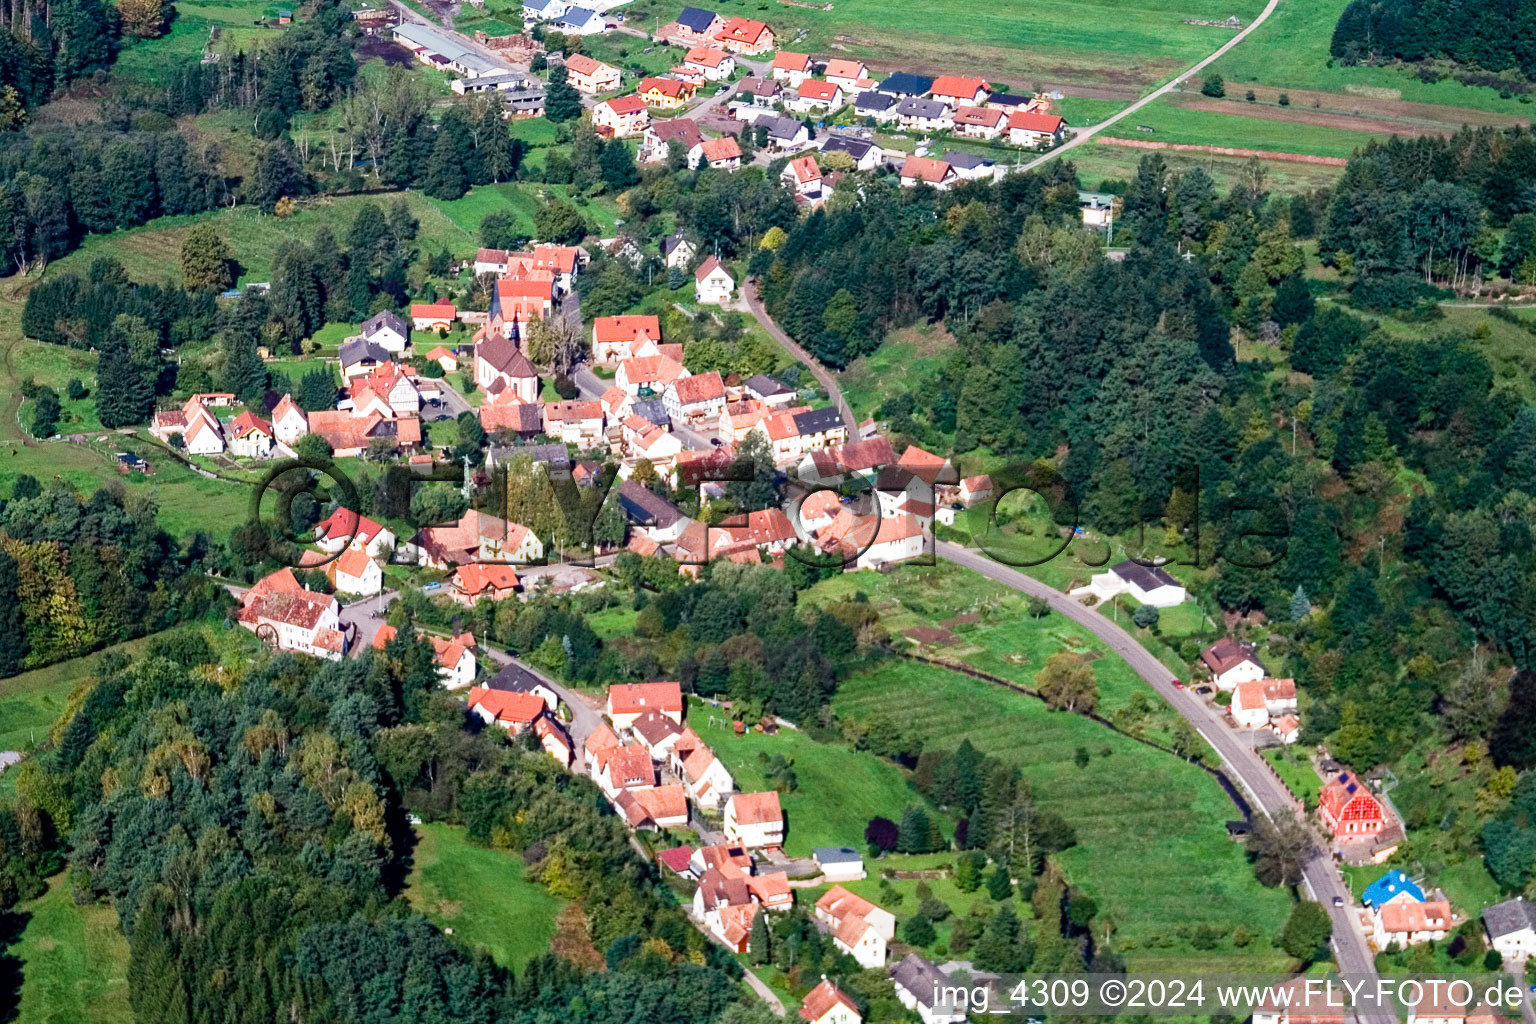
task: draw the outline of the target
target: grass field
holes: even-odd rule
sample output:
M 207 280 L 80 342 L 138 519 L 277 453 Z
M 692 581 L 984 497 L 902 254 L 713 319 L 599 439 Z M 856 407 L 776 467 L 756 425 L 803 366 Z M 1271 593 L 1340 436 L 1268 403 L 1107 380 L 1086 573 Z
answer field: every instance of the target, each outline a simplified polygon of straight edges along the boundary
M 1127 183 L 1134 181 L 1139 163 L 1146 151 L 1100 143 L 1096 141 L 1075 149 L 1064 158 L 1075 164 L 1080 182 L 1085 189 L 1097 189 L 1107 182 Z M 1312 191 L 1332 184 L 1342 174 L 1342 168 L 1270 160 L 1260 161 L 1266 173 L 1266 185 L 1270 191 L 1286 194 Z M 1211 176 L 1219 193 L 1227 194 L 1238 179 L 1247 159 L 1181 152 L 1160 151 L 1166 165 L 1176 172 L 1198 166 Z
M 956 346 L 954 340 L 941 326 L 924 326 L 898 331 L 889 336 L 873 354 L 859 358 L 839 374 L 839 384 L 855 415 L 862 417 L 872 415 L 884 399 L 904 390 L 915 390 L 915 384 L 929 375 L 939 373 Z
M 1409 323 L 1389 317 L 1373 317 L 1385 333 L 1401 338 L 1434 338 L 1451 336 L 1469 339 L 1472 347 L 1483 354 L 1494 368 L 1496 381 L 1499 386 L 1511 389 L 1527 402 L 1536 401 L 1536 336 L 1518 326 L 1490 316 L 1486 310 L 1477 308 L 1442 306 L 1443 318 L 1423 323 Z M 1526 308 L 1517 312 L 1518 317 L 1526 323 L 1536 323 L 1536 309 Z
M 1252 82 L 1341 93 L 1356 92 L 1368 97 L 1372 91 L 1385 90 L 1398 93 L 1403 100 L 1497 111 L 1530 118 L 1536 108 L 1513 99 L 1501 99 L 1494 89 L 1464 86 L 1452 81 L 1423 83 L 1413 74 L 1390 67 L 1330 67 L 1329 47 L 1334 27 L 1348 0 L 1285 0 L 1253 34 L 1213 65 L 1213 70 L 1225 76 L 1230 93 L 1233 83 Z
M 541 885 L 525 878 L 523 861 L 516 854 L 472 845 L 461 827 L 438 824 L 417 825 L 418 840 L 405 894 L 410 905 L 441 927 L 453 928 L 455 938 L 487 950 L 499 964 L 519 971 L 530 959 L 547 951 L 556 931 L 556 919 L 566 902 L 548 893 Z
M 1384 140 L 1390 137 L 1390 132 L 1371 133 L 1307 124 L 1300 124 L 1186 108 L 1161 101 L 1140 109 L 1133 117 L 1114 126 L 1107 133 L 1115 137 L 1163 142 L 1218 146 L 1347 158 L 1372 139 Z M 1156 129 L 1151 135 L 1137 132 L 1138 124 Z
M 774 735 L 752 732 L 736 737 L 725 714 L 714 710 L 715 721 L 711 723 L 711 706 L 691 700 L 687 721 L 733 774 L 738 791 L 750 792 L 770 789 L 759 756 L 781 755 L 792 761 L 798 783 L 797 792 L 780 795 L 786 819 L 785 851 L 792 856 L 808 856 L 818 846 L 862 846 L 865 827 L 872 816 L 883 816 L 897 821 L 908 804 L 925 804 L 924 798 L 909 787 L 899 768 L 870 754 L 836 744 L 820 743 L 794 729 L 781 729 Z M 954 823 L 933 808 L 947 835 Z
M 1321 780 L 1311 763 L 1309 750 L 1294 745 L 1286 747 L 1277 747 L 1264 751 L 1263 758 L 1273 768 L 1292 793 L 1304 801 L 1309 807 L 1315 806 L 1321 786 Z
M 129 1024 L 134 1020 L 127 986 L 128 944 L 119 928 L 116 913 L 107 905 L 75 906 L 71 897 L 66 872 L 51 878 L 46 895 L 15 908 L 25 924 L 18 941 L 6 951 L 18 959 L 22 978 L 14 1019 L 8 1013 L 5 1018 L 19 1024 L 74 1024 L 85 1020 L 97 1024 Z
M 222 54 L 251 49 L 277 37 L 280 30 L 275 27 L 260 27 L 254 24 L 259 19 L 272 16 L 273 6 L 260 0 L 228 0 L 222 3 L 190 2 L 182 0 L 176 4 L 175 15 L 166 34 L 156 39 L 138 41 L 122 50 L 112 68 L 113 77 L 144 85 L 160 85 L 187 63 L 198 61 L 209 43 L 211 30 L 218 28 L 221 37 L 212 49 Z
M 1223 822 L 1234 815 L 1234 807 L 1213 779 L 1192 765 L 1119 736 L 1080 716 L 1049 711 L 1038 701 L 950 673 L 897 661 L 845 682 L 834 699 L 836 713 L 856 719 L 893 714 L 926 739 L 933 749 L 952 749 L 967 737 L 983 752 L 1021 766 L 1039 806 L 1062 814 L 1076 828 L 1078 844 L 1058 857 L 1069 878 L 1099 901 L 1102 918 L 1115 922 L 1115 944 L 1135 972 L 1194 968 L 1203 971 L 1282 969 L 1288 959 L 1269 945 L 1289 910 L 1287 895 L 1258 885 L 1240 847 L 1227 840 Z M 1226 933 L 1215 950 L 1197 951 L 1188 943 L 1190 931 L 1203 921 Z M 1230 932 L 1241 923 L 1253 940 L 1239 947 Z M 1074 761 L 1079 747 L 1091 752 L 1088 766 L 1079 769 Z
M 99 652 L 22 673 L 0 681 L 0 749 L 25 751 L 44 739 L 53 723 L 63 711 L 70 693 L 78 684 L 91 676 L 100 656 Z M 147 640 L 139 639 L 120 645 L 118 649 L 137 654 Z
M 1064 118 L 1070 126 L 1086 126 L 1096 124 L 1117 113 L 1129 104 L 1123 101 L 1068 96 L 1053 102 L 1052 112 Z
M 94 398 L 88 393 L 84 398 L 72 400 L 66 395 L 69 379 L 79 379 L 88 390 L 94 388 L 97 359 L 95 353 L 36 341 L 25 340 L 16 343 L 9 355 L 9 365 L 16 379 L 30 377 L 40 384 L 49 386 L 58 394 L 63 410 L 60 420 L 59 434 L 96 431 L 102 429 L 96 414 Z

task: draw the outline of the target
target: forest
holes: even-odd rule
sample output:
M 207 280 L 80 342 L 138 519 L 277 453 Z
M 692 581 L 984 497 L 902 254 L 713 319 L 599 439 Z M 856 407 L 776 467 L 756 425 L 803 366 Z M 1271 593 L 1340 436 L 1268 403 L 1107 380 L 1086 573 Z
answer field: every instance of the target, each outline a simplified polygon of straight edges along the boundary
M 94 682 L 56 728 L 57 740 L 23 767 L 16 809 L 0 817 L 0 835 L 28 838 L 0 845 L 0 879 L 20 880 L 23 894 L 63 856 L 76 901 L 110 901 L 130 942 L 128 977 L 136 1019 L 267 1023 L 279 1017 L 323 1021 L 512 1021 L 545 1024 L 568 1021 L 572 1005 L 586 1005 L 592 1022 L 710 1022 L 735 1002 L 737 968 L 695 932 L 590 783 L 467 718 L 463 705 L 439 688 L 431 646 L 404 630 L 384 651 L 335 664 L 278 655 L 253 666 L 219 668 L 202 636 L 172 634 L 136 661 L 115 652 L 102 656 Z M 462 824 L 474 841 L 521 855 L 538 882 L 581 905 L 587 942 L 606 972 L 546 954 L 516 975 L 445 935 L 407 907 L 400 895 L 413 842 L 408 813 Z
M 1477 3 L 1458 3 L 1447 0 L 1350 0 L 1335 28 L 1331 43 L 1331 55 L 1348 63 L 1390 60 L 1413 62 L 1442 59 L 1494 73 L 1513 70 L 1523 77 L 1521 92 L 1529 91 L 1529 81 L 1536 78 L 1536 3 L 1531 0 L 1487 0 Z

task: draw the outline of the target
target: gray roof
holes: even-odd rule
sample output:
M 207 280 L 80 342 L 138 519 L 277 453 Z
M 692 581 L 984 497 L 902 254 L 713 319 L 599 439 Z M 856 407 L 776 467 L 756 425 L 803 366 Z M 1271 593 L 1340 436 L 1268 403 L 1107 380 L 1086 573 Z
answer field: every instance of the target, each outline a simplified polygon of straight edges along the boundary
M 687 241 L 682 232 L 678 231 L 672 235 L 668 236 L 661 241 L 661 251 L 664 256 L 669 255 L 680 245 Z M 690 241 L 689 246 L 693 245 Z
M 948 110 L 948 105 L 940 101 L 915 97 L 910 97 L 901 101 L 897 109 L 898 116 L 912 116 L 930 118 L 941 118 Z
M 511 663 L 485 682 L 484 686 L 489 689 L 507 692 L 533 692 L 537 687 L 551 688 L 529 670 L 518 664 Z
M 639 401 L 632 403 L 631 408 L 632 413 L 657 426 L 670 429 L 671 421 L 663 400 L 659 399 L 644 401 Z
M 769 138 L 794 139 L 805 127 L 803 123 L 794 119 L 785 117 L 759 118 L 757 124 L 766 126 Z
M 492 446 L 488 451 L 487 463 L 492 470 L 516 456 L 524 454 L 529 455 L 535 464 L 543 464 L 559 469 L 569 469 L 571 462 L 568 447 L 560 443 L 538 445 Z
M 342 366 L 357 364 L 367 359 L 372 359 L 379 363 L 391 361 L 391 354 L 381 346 L 365 338 L 360 337 L 342 344 L 339 350 L 339 359 Z
M 872 91 L 867 91 L 859 94 L 855 99 L 854 106 L 856 111 L 862 111 L 883 112 L 899 102 L 898 97 L 887 93 Z
M 946 1013 L 965 1012 L 963 1007 L 949 1003 L 936 1007 L 936 993 L 953 988 L 952 982 L 930 962 L 914 954 L 909 954 L 888 970 L 892 981 L 910 994 L 922 1007 Z
M 551 5 L 555 4 L 558 0 L 523 0 L 523 6 L 536 11 L 542 12 L 548 9 Z
M 760 398 L 781 395 L 790 394 L 791 390 L 778 380 L 765 374 L 757 374 L 745 380 L 745 387 Z
M 1488 907 L 1482 911 L 1483 922 L 1490 937 L 1495 939 L 1527 929 L 1536 930 L 1536 903 L 1518 897 L 1511 900 Z
M 912 95 L 919 96 L 924 95 L 932 89 L 934 80 L 929 77 L 902 72 L 892 74 L 877 85 L 879 91 L 895 95 Z
M 676 23 L 695 32 L 702 32 L 708 29 L 717 16 L 714 12 L 693 7 L 684 7 L 677 18 Z
M 587 8 L 577 6 L 570 8 L 562 17 L 558 19 L 557 23 L 579 27 L 594 18 L 601 18 L 595 12 Z
M 670 527 L 684 517 L 681 511 L 635 480 L 627 480 L 619 486 L 619 498 L 621 506 L 630 517 L 638 522 L 664 528 Z
M 995 160 L 980 155 L 961 152 L 950 151 L 945 153 L 942 159 L 958 169 L 971 170 L 977 168 L 995 166 Z
M 873 143 L 863 140 L 840 135 L 836 135 L 828 138 L 821 147 L 822 152 L 831 152 L 838 151 L 846 153 L 856 161 L 860 160 L 874 148 Z
M 1138 587 L 1144 591 L 1150 591 L 1162 586 L 1171 586 L 1178 587 L 1183 586 L 1162 568 L 1142 565 L 1136 562 L 1127 560 L 1111 567 L 1111 571 L 1121 579 Z
M 862 858 L 858 851 L 849 847 L 819 847 L 813 849 L 813 857 L 818 864 L 839 863 L 862 863 Z
M 361 325 L 360 332 L 364 337 L 370 337 L 381 329 L 389 329 L 394 331 L 403 338 L 409 338 L 409 329 L 403 319 L 393 311 L 385 310 L 376 314 Z
M 794 422 L 797 430 L 801 435 L 812 434 L 833 429 L 839 426 L 845 426 L 840 413 L 835 406 L 794 414 Z

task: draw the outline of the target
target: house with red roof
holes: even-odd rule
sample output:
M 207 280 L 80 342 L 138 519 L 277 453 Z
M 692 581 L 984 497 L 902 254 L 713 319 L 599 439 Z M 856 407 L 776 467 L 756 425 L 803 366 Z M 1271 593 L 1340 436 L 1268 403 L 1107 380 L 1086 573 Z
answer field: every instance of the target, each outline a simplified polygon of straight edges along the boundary
M 592 124 L 599 134 L 614 138 L 626 138 L 642 134 L 650 122 L 649 110 L 645 99 L 637 95 L 630 94 L 605 101 L 596 105 L 592 112 Z
M 1033 111 L 1016 111 L 1009 115 L 1007 124 L 1008 140 L 1012 145 L 1033 147 L 1061 141 L 1065 134 L 1065 123 L 1061 117 Z
M 603 440 L 604 416 L 602 403 L 596 400 L 570 400 L 549 402 L 544 405 L 544 432 L 562 442 L 575 445 L 583 449 L 597 447 Z
M 354 547 L 348 547 L 325 565 L 325 573 L 336 591 L 340 593 L 367 596 L 378 594 L 382 589 L 383 579 L 381 568 L 364 550 Z
M 1327 833 L 1340 840 L 1368 838 L 1382 832 L 1388 826 L 1388 818 L 1380 802 L 1368 792 L 1364 784 L 1351 772 L 1344 772 L 1325 785 L 1319 793 L 1318 804 L 1319 816 Z
M 425 358 L 436 363 L 446 372 L 456 372 L 458 368 L 458 359 L 455 352 L 443 346 L 439 345 L 428 352 Z
M 192 395 L 179 410 L 157 411 L 151 419 L 150 434 L 168 445 L 172 435 L 180 435 L 186 452 L 199 455 L 222 454 L 226 448 L 222 424 L 207 407 L 201 395 Z
M 725 305 L 731 300 L 735 285 L 734 278 L 718 258 L 712 255 L 706 258 L 696 270 L 696 280 L 695 293 L 696 301 L 703 304 Z
M 835 485 L 850 476 L 868 482 L 874 480 L 881 469 L 896 462 L 896 455 L 888 440 L 879 436 L 865 440 L 856 440 L 810 452 L 800 462 L 798 470 L 799 479 L 803 483 L 819 485 Z
M 1230 708 L 1230 714 L 1235 725 L 1245 729 L 1255 729 L 1267 726 L 1271 715 L 1266 706 L 1263 681 L 1249 681 L 1239 684 L 1236 688 Z
M 658 317 L 654 315 L 618 315 L 595 318 L 593 322 L 593 362 L 607 364 L 623 359 L 657 354 L 662 335 Z
M 626 789 L 647 789 L 656 786 L 656 773 L 649 753 L 642 744 L 622 744 L 597 751 L 590 767 L 593 780 L 611 801 Z
M 725 386 L 718 370 L 689 376 L 674 381 L 663 393 L 664 408 L 673 421 L 694 423 L 717 418 L 724 409 L 726 398 Z
M 653 355 L 632 357 L 620 361 L 614 376 L 614 386 L 629 396 L 648 400 L 662 395 L 672 383 L 692 375 L 681 363 L 667 356 L 658 353 Z
M 956 135 L 990 140 L 998 138 L 1006 129 L 1007 115 L 1004 111 L 994 108 L 963 105 L 955 109 L 953 116 Z
M 823 177 L 814 155 L 807 154 L 790 160 L 781 172 L 781 181 L 798 196 L 807 196 L 818 194 L 822 188 Z
M 1421 902 L 1409 900 L 1401 900 L 1382 905 L 1376 913 L 1363 914 L 1373 948 L 1381 952 L 1394 944 L 1399 950 L 1427 942 L 1443 940 L 1455 925 L 1450 904 L 1443 900 Z
M 803 114 L 834 111 L 844 106 L 844 94 L 840 87 L 830 82 L 807 78 L 800 83 L 793 98 L 786 103 L 787 108 Z
M 738 54 L 753 55 L 774 49 L 775 43 L 773 31 L 763 22 L 740 17 L 733 17 L 728 20 L 723 27 L 714 37 L 715 41 L 726 49 Z
M 742 166 L 743 154 L 736 136 L 724 135 L 718 138 L 706 140 L 700 145 L 699 162 L 707 165 L 711 168 L 732 171 L 738 170 Z
M 990 476 L 985 474 L 963 478 L 959 484 L 958 493 L 959 500 L 968 507 L 974 504 L 990 500 L 993 496 L 993 486 Z
M 782 848 L 784 837 L 784 820 L 778 793 L 774 791 L 753 793 L 736 793 L 727 799 L 723 827 L 727 841 L 749 848 Z
M 641 715 L 654 711 L 669 718 L 677 725 L 683 723 L 684 703 L 680 683 L 675 681 L 657 681 L 648 683 L 615 684 L 609 687 L 605 713 L 615 729 L 628 730 Z
M 314 535 L 316 545 L 328 553 L 335 553 L 349 547 L 363 550 L 372 558 L 384 557 L 396 547 L 396 536 L 384 525 L 344 507 L 338 507 L 334 512 L 316 525 Z
M 690 798 L 703 810 L 717 811 L 724 799 L 735 791 L 735 782 L 729 771 L 714 753 L 691 728 L 685 727 L 672 745 L 668 757 L 671 769 L 682 780 Z
M 239 457 L 264 459 L 271 456 L 275 443 L 272 423 L 247 410 L 242 412 L 226 425 L 229 454 Z
M 620 790 L 613 799 L 614 807 L 625 819 L 627 826 L 634 830 L 657 831 L 670 828 L 686 828 L 689 818 L 687 800 L 682 785 L 667 784 L 648 788 Z
M 480 687 L 475 687 L 469 691 L 467 699 L 469 710 L 488 724 L 498 725 L 515 735 L 531 730 L 537 720 L 547 715 L 547 707 L 543 699 L 532 693 L 502 691 Z
M 985 103 L 991 90 L 990 84 L 984 79 L 976 77 L 945 75 L 934 80 L 930 93 L 931 97 L 946 103 L 953 108 L 963 105 L 980 107 Z
M 524 526 L 471 508 L 454 524 L 422 528 L 412 539 L 406 549 L 407 556 L 413 555 L 418 564 L 442 570 L 475 562 L 521 564 L 537 562 L 543 558 L 544 548 L 537 535 Z
M 492 564 L 472 563 L 458 566 L 449 582 L 451 600 L 471 608 L 481 600 L 500 601 L 515 595 L 520 583 L 513 566 L 505 564 Z
M 1257 658 L 1252 644 L 1242 642 L 1230 637 L 1223 637 L 1205 649 L 1200 656 L 1202 662 L 1210 672 L 1213 681 L 1219 690 L 1227 691 L 1244 682 L 1264 679 L 1267 675 L 1267 669 Z
M 799 1011 L 800 1017 L 811 1024 L 861 1024 L 862 1019 L 854 1000 L 823 976 L 822 981 L 806 995 Z
M 340 660 L 346 653 L 346 638 L 341 628 L 338 603 L 333 596 L 302 588 L 290 568 L 284 568 L 259 581 L 241 596 L 242 607 L 235 617 L 237 621 L 273 649 L 298 652 L 332 660 Z
M 636 94 L 650 107 L 665 110 L 681 108 L 695 95 L 697 88 L 693 83 L 677 79 L 654 77 L 646 77 L 639 82 Z
M 827 61 L 823 75 L 827 81 L 836 85 L 846 93 L 851 94 L 857 91 L 872 88 L 874 83 L 869 77 L 867 66 L 861 61 L 854 59 L 834 58 Z
M 589 95 L 617 91 L 621 86 L 621 73 L 620 69 L 584 54 L 569 54 L 565 60 L 569 83 L 579 91 Z
M 795 89 L 812 74 L 812 61 L 808 54 L 785 51 L 781 51 L 776 54 L 770 69 L 770 79 L 788 83 L 788 88 Z
M 454 304 L 448 303 L 424 303 L 411 305 L 409 311 L 413 330 L 419 331 L 438 330 L 448 330 L 457 319 L 458 312 Z
M 289 395 L 285 394 L 272 409 L 271 420 L 275 439 L 284 444 L 289 445 L 309 432 L 308 419 L 306 414 Z
M 546 714 L 535 719 L 534 724 L 534 733 L 544 750 L 568 769 L 573 764 L 574 746 L 568 733 L 563 726 L 550 715 Z
M 683 61 L 683 65 L 700 73 L 706 80 L 713 81 L 727 80 L 733 75 L 736 68 L 736 62 L 733 55 L 722 47 L 702 45 L 694 47 L 687 52 Z
M 849 954 L 864 968 L 878 968 L 884 965 L 888 945 L 895 937 L 895 918 L 891 913 L 873 904 L 840 885 L 834 885 L 816 902 L 814 914 L 817 920 L 827 926 L 837 948 Z
M 914 187 L 920 184 L 926 184 L 942 191 L 948 190 L 957 180 L 957 174 L 952 165 L 944 160 L 925 157 L 911 156 L 905 160 L 899 172 L 899 179 L 901 187 Z

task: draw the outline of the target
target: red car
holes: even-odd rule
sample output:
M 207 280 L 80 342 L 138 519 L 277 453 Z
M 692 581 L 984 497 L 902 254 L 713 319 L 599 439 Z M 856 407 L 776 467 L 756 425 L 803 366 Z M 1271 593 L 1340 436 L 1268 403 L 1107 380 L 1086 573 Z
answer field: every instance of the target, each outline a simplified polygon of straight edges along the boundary
M 1184 682 L 1176 678 L 1172 680 L 1172 684 L 1175 688 L 1184 690 L 1185 686 Z

